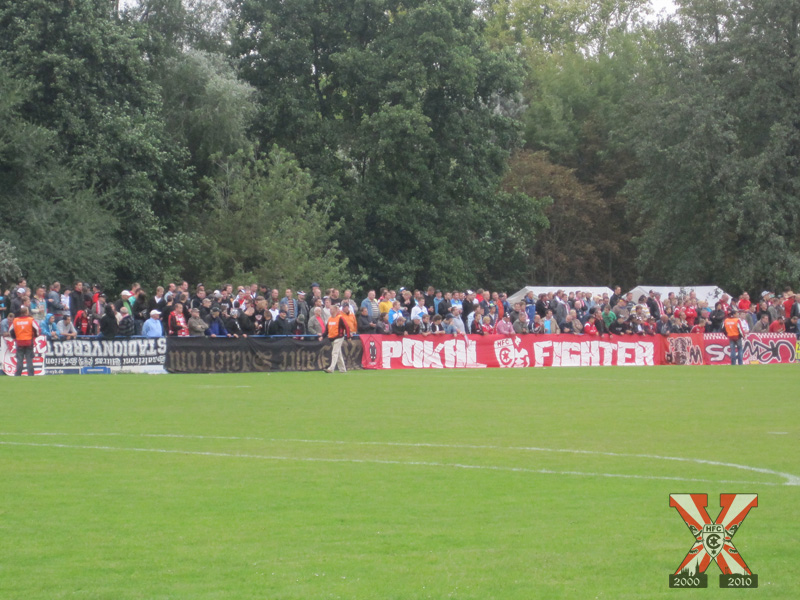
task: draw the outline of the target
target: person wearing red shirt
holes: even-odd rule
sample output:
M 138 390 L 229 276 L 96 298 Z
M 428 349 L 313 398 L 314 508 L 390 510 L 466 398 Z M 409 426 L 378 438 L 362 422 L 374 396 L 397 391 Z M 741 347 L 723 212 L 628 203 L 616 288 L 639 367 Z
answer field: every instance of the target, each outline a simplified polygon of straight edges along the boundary
M 769 327 L 769 333 L 783 333 L 785 330 L 785 320 L 783 316 L 779 316 L 776 320 L 771 323 Z
M 694 326 L 698 315 L 695 303 L 691 302 L 685 307 L 684 311 L 686 316 L 686 320 L 690 326 Z
M 697 324 L 691 328 L 690 333 L 695 334 L 702 334 L 706 332 L 706 322 L 704 318 L 700 317 L 697 321 Z
M 784 294 L 784 298 L 783 305 L 785 318 L 788 319 L 791 317 L 792 304 L 793 305 L 795 301 L 795 297 L 794 293 L 790 290 L 786 290 Z
M 183 305 L 177 302 L 174 306 L 172 313 L 169 314 L 168 321 L 168 336 L 175 336 L 184 337 L 189 336 L 189 330 L 186 318 L 183 312 Z
M 587 321 L 583 328 L 583 334 L 588 335 L 594 336 L 598 335 L 598 330 L 596 324 L 595 325 L 596 318 L 594 314 L 592 314 Z
M 738 306 L 739 310 L 749 311 L 751 305 L 751 301 L 747 292 L 743 292 L 739 299 Z

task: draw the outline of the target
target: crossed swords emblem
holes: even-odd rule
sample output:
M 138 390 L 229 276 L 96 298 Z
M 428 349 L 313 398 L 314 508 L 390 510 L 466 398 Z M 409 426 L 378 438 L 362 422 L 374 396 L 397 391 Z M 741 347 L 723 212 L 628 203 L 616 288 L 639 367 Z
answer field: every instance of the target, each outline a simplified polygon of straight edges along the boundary
M 720 494 L 721 511 L 713 523 L 707 511 L 707 494 L 670 494 L 670 506 L 676 508 L 695 538 L 692 547 L 676 571 L 676 575 L 694 563 L 696 567 L 696 573 L 704 573 L 713 559 L 724 574 L 732 574 L 753 575 L 731 540 L 751 509 L 758 506 L 757 494 Z

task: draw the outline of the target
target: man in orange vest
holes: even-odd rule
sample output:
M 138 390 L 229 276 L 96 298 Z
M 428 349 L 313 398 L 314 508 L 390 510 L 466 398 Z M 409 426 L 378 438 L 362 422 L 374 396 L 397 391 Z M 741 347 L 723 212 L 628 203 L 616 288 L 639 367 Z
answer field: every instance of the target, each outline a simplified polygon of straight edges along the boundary
M 340 315 L 346 322 L 348 326 L 348 329 L 351 335 L 357 332 L 357 322 L 356 317 L 353 311 L 351 304 L 343 301 L 340 306 Z
M 347 320 L 343 318 L 338 306 L 334 304 L 331 307 L 331 316 L 328 320 L 326 326 L 327 337 L 332 341 L 332 353 L 331 364 L 329 368 L 324 371 L 328 373 L 333 373 L 338 366 L 340 372 L 345 373 L 346 367 L 344 359 L 342 355 L 342 347 L 345 337 L 349 338 L 353 335 Z
M 739 318 L 738 313 L 734 309 L 730 315 L 723 321 L 724 330 L 729 340 L 731 365 L 736 365 L 738 360 L 738 365 L 743 365 L 743 339 L 744 335 Z
M 28 313 L 28 308 L 24 306 L 19 309 L 19 316 L 13 322 L 9 331 L 16 340 L 16 376 L 21 376 L 23 368 L 23 361 L 27 361 L 27 374 L 34 377 L 34 368 L 33 364 L 34 350 L 34 340 L 40 333 L 40 329 L 38 323 Z

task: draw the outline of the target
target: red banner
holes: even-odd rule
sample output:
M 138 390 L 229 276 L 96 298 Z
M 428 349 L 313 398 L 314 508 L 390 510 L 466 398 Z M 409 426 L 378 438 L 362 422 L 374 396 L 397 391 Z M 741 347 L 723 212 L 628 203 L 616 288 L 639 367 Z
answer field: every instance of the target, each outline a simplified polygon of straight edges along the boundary
M 444 368 L 488 368 L 574 366 L 640 366 L 664 364 L 666 339 L 656 336 L 626 336 L 602 337 L 579 335 L 517 335 L 513 336 L 491 335 L 447 336 L 441 335 L 419 336 L 396 336 L 362 335 L 363 353 L 363 367 L 367 369 Z
M 532 335 L 505 336 L 496 335 L 442 336 L 394 336 L 362 335 L 363 353 L 362 366 L 367 369 L 440 368 L 490 368 L 572 366 L 647 366 L 673 364 L 678 365 L 730 365 L 730 353 L 728 339 L 724 334 L 673 334 L 666 338 L 661 336 L 638 336 Z M 744 364 L 771 364 L 800 362 L 800 344 L 792 334 L 747 334 L 744 344 Z
M 730 351 L 728 339 L 723 333 L 714 334 L 674 334 L 669 337 L 665 357 L 666 364 L 687 365 L 730 365 Z M 743 363 L 748 364 L 773 364 L 798 362 L 797 357 L 800 351 L 796 337 L 791 334 L 747 334 L 743 342 Z

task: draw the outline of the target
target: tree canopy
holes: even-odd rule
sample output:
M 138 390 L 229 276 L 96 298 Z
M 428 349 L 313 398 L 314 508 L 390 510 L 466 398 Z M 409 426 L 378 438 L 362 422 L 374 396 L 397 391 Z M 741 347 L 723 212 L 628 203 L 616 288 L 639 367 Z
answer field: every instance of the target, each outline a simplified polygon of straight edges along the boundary
M 151 284 L 178 277 L 221 283 L 238 276 L 265 279 L 272 285 L 307 285 L 309 278 L 331 284 L 514 288 L 533 283 L 632 284 L 643 278 L 679 284 L 707 283 L 750 290 L 796 284 L 800 276 L 798 48 L 799 3 L 773 0 L 679 0 L 677 14 L 655 19 L 646 0 L 307 0 L 137 0 L 124 5 L 106 0 L 0 0 L 0 245 L 5 279 L 18 271 L 35 282 L 82 277 L 116 287 L 137 280 Z

